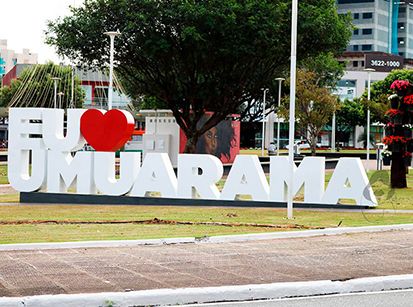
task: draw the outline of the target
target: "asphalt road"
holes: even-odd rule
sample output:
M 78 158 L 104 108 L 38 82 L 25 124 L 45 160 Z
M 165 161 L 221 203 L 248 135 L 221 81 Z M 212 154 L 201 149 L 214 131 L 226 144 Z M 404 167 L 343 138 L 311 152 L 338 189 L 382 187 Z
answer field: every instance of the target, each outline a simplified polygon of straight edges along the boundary
M 363 307 L 367 306 L 374 307 L 409 307 L 413 306 L 413 290 L 402 290 L 400 291 L 390 291 L 367 293 L 333 295 L 329 295 L 317 297 L 312 297 L 274 300 L 250 302 L 222 303 L 212 304 L 185 305 L 185 306 L 226 307 L 273 307 L 332 307 L 346 307 L 350 306 L 355 307 Z

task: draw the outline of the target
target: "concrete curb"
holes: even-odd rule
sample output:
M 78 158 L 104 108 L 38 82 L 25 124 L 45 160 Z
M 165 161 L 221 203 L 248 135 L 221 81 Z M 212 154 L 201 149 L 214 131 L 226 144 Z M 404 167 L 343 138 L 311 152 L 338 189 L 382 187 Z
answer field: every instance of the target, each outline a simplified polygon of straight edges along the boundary
M 0 251 L 54 249 L 89 248 L 98 248 L 123 247 L 145 245 L 185 244 L 194 243 L 226 243 L 241 242 L 259 240 L 298 238 L 319 236 L 332 235 L 338 235 L 356 233 L 375 232 L 394 231 L 413 230 L 413 224 L 402 224 L 398 225 L 371 226 L 355 227 L 329 228 L 324 229 L 295 231 L 277 232 L 253 234 L 237 235 L 231 235 L 207 237 L 198 238 L 194 237 L 172 238 L 158 239 L 134 240 L 93 241 L 73 242 L 51 243 L 34 243 L 12 244 L 0 244 Z
M 249 234 L 242 235 L 224 236 L 218 236 L 208 237 L 201 241 L 203 242 L 214 243 L 238 242 L 257 240 L 283 239 L 292 238 L 298 238 L 318 236 L 333 235 L 349 234 L 354 233 L 377 232 L 404 230 L 413 230 L 413 224 L 402 224 L 398 225 L 369 226 L 355 227 L 329 228 L 323 229 L 309 230 L 299 231 L 277 232 L 271 233 Z
M 319 295 L 385 291 L 399 289 L 413 289 L 413 275 L 395 275 L 390 276 L 362 278 L 344 281 L 335 281 L 327 280 L 303 282 L 274 283 L 270 284 L 195 288 L 167 289 L 149 290 L 129 292 L 116 292 L 80 294 L 43 295 L 26 297 L 0 298 L 0 305 L 4 307 L 31 306 L 41 307 L 60 306 L 72 307 L 83 306 L 107 306 L 110 302 L 115 306 L 153 306 L 178 305 L 194 303 L 231 302 L 254 300 L 273 299 L 312 296 Z

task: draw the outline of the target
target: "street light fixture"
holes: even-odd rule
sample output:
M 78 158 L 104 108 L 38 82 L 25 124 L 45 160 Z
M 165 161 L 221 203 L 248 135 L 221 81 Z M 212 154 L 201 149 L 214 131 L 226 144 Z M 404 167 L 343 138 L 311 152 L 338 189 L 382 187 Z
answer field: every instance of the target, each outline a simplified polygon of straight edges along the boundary
M 110 31 L 108 32 L 104 32 L 104 34 L 109 36 L 110 40 L 110 57 L 109 76 L 109 80 L 108 99 L 108 110 L 112 110 L 113 92 L 113 79 L 114 51 L 114 41 L 115 37 L 120 35 L 121 33 L 118 31 Z
M 263 90 L 263 110 L 262 127 L 262 152 L 261 156 L 264 156 L 264 151 L 265 133 L 265 119 L 266 101 L 266 94 L 269 89 L 267 88 L 263 88 L 260 90 Z
M 369 109 L 371 90 L 371 72 L 373 72 L 376 70 L 371 68 L 365 68 L 367 69 L 363 69 L 367 72 L 368 76 L 367 93 L 367 127 L 366 131 L 367 129 L 366 135 L 367 133 L 367 143 L 366 147 L 367 151 L 366 160 L 366 171 L 370 170 L 369 169 L 370 151 L 369 153 L 370 141 L 370 107 Z
M 51 78 L 54 82 L 54 108 L 58 107 L 57 106 L 57 82 L 61 80 L 61 78 L 57 77 L 53 77 Z
M 278 114 L 277 115 L 277 156 L 279 155 L 280 147 L 280 118 Z M 281 89 L 282 81 L 286 80 L 283 78 L 277 78 L 274 80 L 278 81 L 279 86 L 278 91 L 278 112 L 280 108 L 281 98 Z
M 59 96 L 59 109 L 62 108 L 62 96 L 64 96 L 64 93 L 63 92 L 59 92 L 57 95 Z
M 336 151 L 336 112 L 334 111 L 332 119 L 332 130 L 331 147 L 331 151 L 334 152 Z

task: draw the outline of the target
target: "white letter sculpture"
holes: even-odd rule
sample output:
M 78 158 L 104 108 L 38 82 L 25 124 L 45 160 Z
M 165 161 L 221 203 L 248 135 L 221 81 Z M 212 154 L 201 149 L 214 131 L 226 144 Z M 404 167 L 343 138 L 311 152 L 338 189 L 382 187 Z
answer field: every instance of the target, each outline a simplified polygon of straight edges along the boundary
M 293 196 L 297 194 L 302 186 L 304 185 L 304 201 L 307 203 L 320 203 L 324 192 L 325 172 L 325 157 L 306 157 L 301 162 L 298 168 L 294 165 L 294 171 Z M 287 199 L 287 195 L 289 168 L 288 157 L 270 157 L 270 199 L 279 202 L 285 202 Z
M 262 168 L 259 161 L 258 156 L 246 155 L 238 155 L 235 160 L 221 194 L 221 199 L 228 200 L 234 200 L 239 195 L 250 195 L 253 200 L 265 201 L 269 199 L 269 186 Z
M 221 193 L 216 186 L 223 174 L 223 165 L 217 157 L 210 155 L 183 154 L 178 156 L 178 179 L 175 173 L 167 153 L 148 153 L 141 167 L 141 154 L 133 152 L 120 152 L 120 178 L 116 178 L 115 169 L 115 150 L 121 147 L 131 134 L 134 129 L 132 115 L 126 111 L 122 111 L 127 118 L 127 130 L 114 133 L 114 143 L 120 146 L 104 152 L 108 144 L 107 131 L 101 127 L 98 134 L 94 128 L 100 123 L 99 119 L 85 120 L 84 109 L 67 109 L 67 132 L 64 134 L 64 110 L 40 108 L 10 108 L 9 115 L 8 178 L 13 188 L 22 192 L 34 192 L 42 189 L 52 193 L 66 193 L 71 186 L 76 185 L 76 193 L 85 194 L 95 194 L 99 191 L 103 195 L 121 196 L 126 195 L 142 197 L 151 196 L 150 192 L 156 192 L 167 198 L 197 198 L 213 200 L 234 200 L 240 195 L 249 195 L 255 201 L 285 202 L 287 197 L 287 188 L 291 188 L 294 196 L 304 187 L 304 203 L 315 204 L 338 204 L 341 199 L 353 199 L 357 205 L 368 206 L 376 206 L 377 202 L 359 158 L 340 158 L 325 192 L 325 157 L 308 157 L 303 159 L 299 167 L 294 167 L 294 179 L 292 188 L 287 186 L 290 169 L 287 157 L 270 157 L 270 186 L 257 156 L 240 155 L 236 157 Z M 81 126 L 88 128 L 82 130 L 87 140 L 92 143 L 92 139 L 102 146 L 97 152 L 79 151 L 86 142 L 81 131 Z M 80 125 L 86 121 L 86 126 Z M 110 123 L 115 123 L 111 118 Z
M 42 108 L 11 108 L 9 114 L 9 137 L 8 160 L 8 176 L 11 186 L 16 190 L 22 192 L 30 192 L 45 188 L 46 180 L 46 149 L 45 151 L 42 135 Z M 30 152 L 32 163 L 31 173 L 29 170 Z
M 177 193 L 177 180 L 170 160 L 167 153 L 148 153 L 146 156 L 141 169 L 139 171 L 133 187 L 130 194 L 132 196 L 145 196 L 149 192 L 160 192 L 162 197 L 175 198 Z
M 340 158 L 338 163 L 328 185 L 321 203 L 332 204 L 337 204 L 340 199 L 354 199 L 357 205 L 377 206 L 377 201 L 373 192 L 362 164 L 359 158 Z
M 199 194 L 200 198 L 207 199 L 219 199 L 220 193 L 216 185 L 216 184 L 221 178 L 223 174 L 223 167 L 221 162 L 217 157 L 210 155 L 182 154 L 178 158 L 178 196 L 181 198 L 195 198 L 196 195 L 195 190 Z

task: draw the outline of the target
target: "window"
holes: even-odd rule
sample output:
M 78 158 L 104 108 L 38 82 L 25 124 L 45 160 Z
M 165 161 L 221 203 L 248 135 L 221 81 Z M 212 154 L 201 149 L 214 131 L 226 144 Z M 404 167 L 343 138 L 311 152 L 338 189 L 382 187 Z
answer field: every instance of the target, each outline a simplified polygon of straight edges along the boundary
M 373 17 L 373 13 L 363 13 L 362 16 L 363 19 L 372 19 Z
M 359 13 L 355 13 L 354 15 L 354 19 L 359 19 Z
M 355 29 L 353 32 L 353 35 L 358 35 L 359 33 L 359 29 Z
M 358 51 L 359 50 L 359 46 L 358 45 L 354 45 L 353 47 L 353 51 Z
M 365 51 L 371 51 L 372 49 L 372 45 L 362 45 L 362 50 Z
M 365 66 L 365 62 L 363 61 L 361 61 L 361 66 L 364 67 Z
M 405 30 L 405 26 L 404 23 L 398 23 L 398 29 L 401 30 Z
M 358 61 L 353 61 L 353 67 L 358 67 Z
M 363 35 L 371 35 L 372 33 L 372 29 L 363 29 L 362 32 Z

